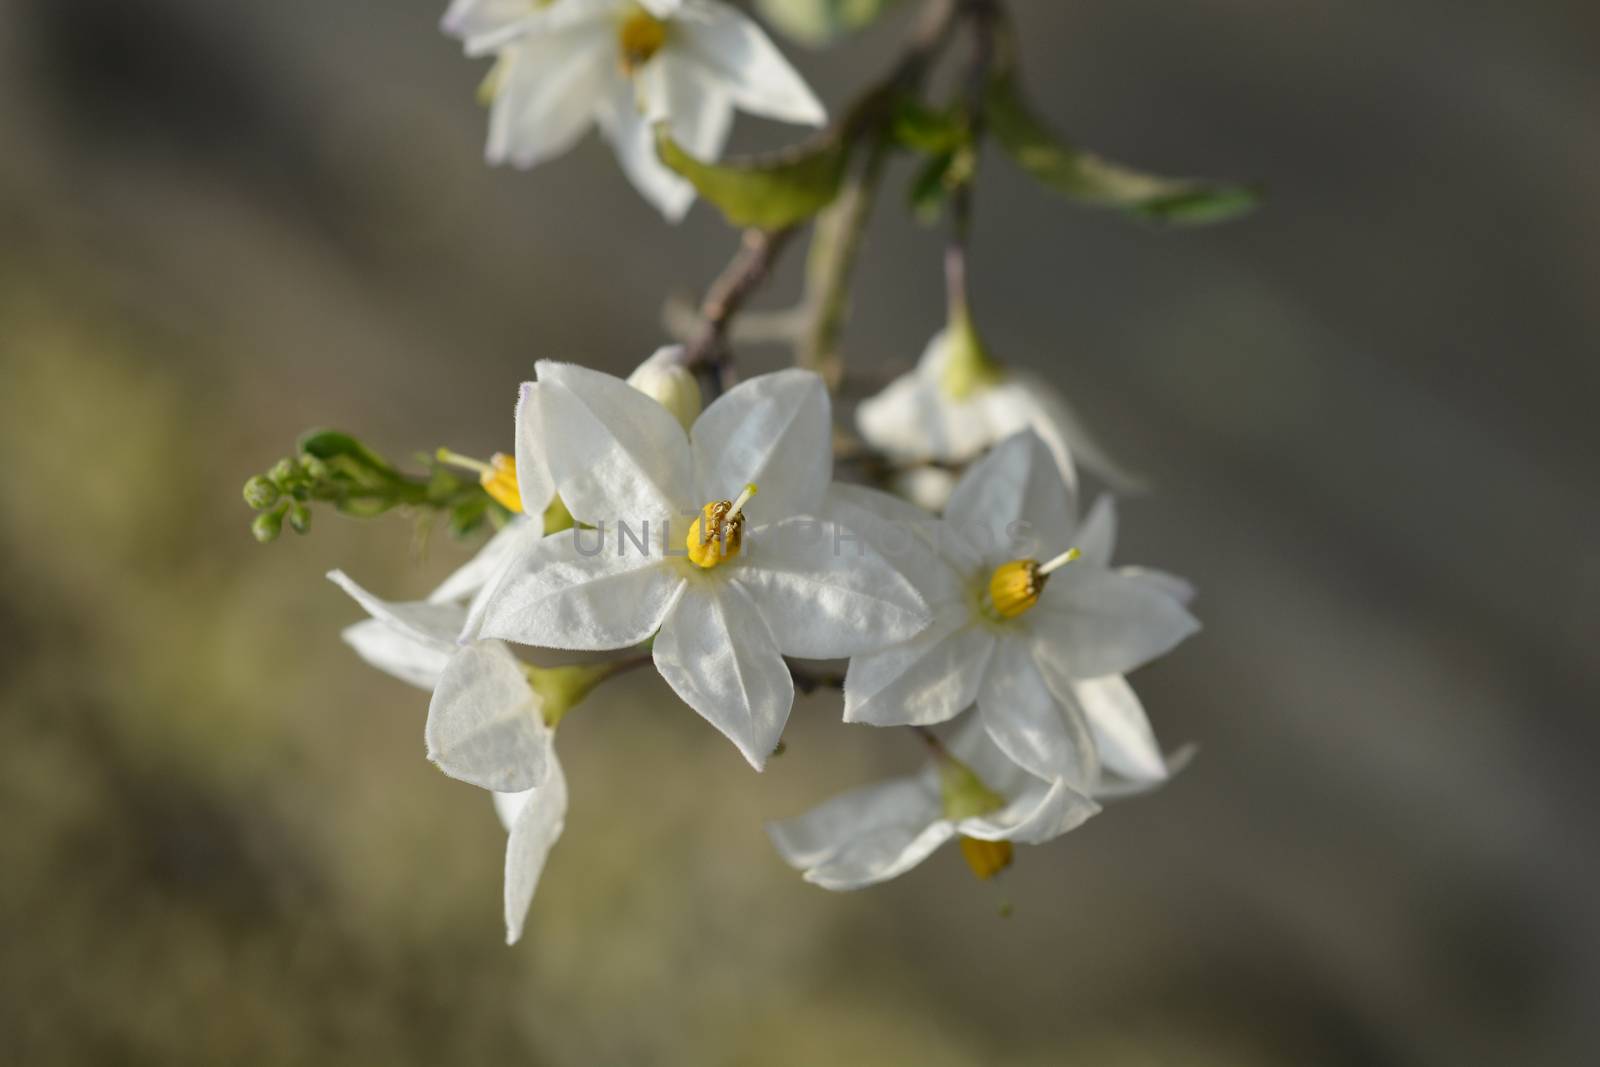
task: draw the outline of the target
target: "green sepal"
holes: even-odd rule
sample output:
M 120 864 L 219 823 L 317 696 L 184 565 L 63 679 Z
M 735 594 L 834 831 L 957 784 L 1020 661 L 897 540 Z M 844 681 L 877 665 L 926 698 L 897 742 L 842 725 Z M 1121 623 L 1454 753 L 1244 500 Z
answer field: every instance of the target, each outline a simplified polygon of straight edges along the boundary
M 988 128 L 1006 153 L 1025 171 L 1045 185 L 1085 205 L 1118 209 L 1133 215 L 1166 224 L 1191 225 L 1226 221 L 1252 210 L 1260 200 L 1259 190 L 1245 185 L 1151 175 L 1076 148 L 1059 139 L 1028 107 L 1014 75 L 1006 72 L 992 80 L 985 105 Z
M 831 203 L 837 195 L 850 154 L 851 139 L 835 128 L 802 145 L 775 153 L 711 164 L 693 158 L 673 139 L 665 122 L 655 127 L 658 154 L 665 165 L 688 180 L 702 197 L 719 208 L 732 225 L 770 230 L 784 229 L 804 221 Z

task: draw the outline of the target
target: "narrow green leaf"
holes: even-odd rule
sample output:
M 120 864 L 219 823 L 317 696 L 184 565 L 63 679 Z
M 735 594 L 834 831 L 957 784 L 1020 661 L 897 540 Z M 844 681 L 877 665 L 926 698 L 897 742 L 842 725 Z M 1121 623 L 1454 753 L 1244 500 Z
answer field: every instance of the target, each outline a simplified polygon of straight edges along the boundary
M 931 109 L 911 97 L 902 97 L 894 102 L 894 113 L 891 125 L 891 134 L 896 143 L 909 149 L 929 155 L 948 155 L 970 140 L 970 128 L 955 112 Z
M 389 464 L 369 448 L 348 434 L 332 430 L 312 430 L 303 435 L 298 443 L 299 452 L 324 460 L 330 460 L 339 457 L 348 457 L 363 466 L 388 475 L 398 474 Z
M 829 204 L 837 195 L 849 156 L 850 140 L 836 131 L 801 146 L 778 153 L 711 165 L 694 158 L 673 140 L 664 122 L 656 127 L 657 151 L 665 165 L 690 181 L 702 197 L 717 206 L 734 226 L 780 229 L 802 222 Z
M 1120 209 L 1137 216 L 1169 224 L 1205 224 L 1229 220 L 1253 209 L 1259 201 L 1259 190 L 1243 185 L 1150 175 L 1064 143 L 1034 115 L 1022 97 L 1014 76 L 995 79 L 988 94 L 986 115 L 990 130 L 1007 154 L 1035 179 L 1063 194 L 1088 205 Z

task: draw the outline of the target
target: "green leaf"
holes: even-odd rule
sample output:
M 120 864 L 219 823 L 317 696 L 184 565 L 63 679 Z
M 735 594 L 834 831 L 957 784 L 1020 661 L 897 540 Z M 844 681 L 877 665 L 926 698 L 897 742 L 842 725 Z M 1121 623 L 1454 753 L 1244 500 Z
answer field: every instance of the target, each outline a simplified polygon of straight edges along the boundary
M 806 44 L 814 46 L 824 45 L 845 34 L 862 29 L 874 21 L 887 9 L 897 4 L 901 0 L 759 0 L 760 13 L 786 34 Z
M 355 461 L 360 465 L 391 476 L 397 475 L 396 471 L 384 460 L 366 446 L 348 434 L 332 430 L 312 430 L 303 435 L 298 443 L 298 451 L 325 460 L 346 457 Z
M 656 127 L 657 151 L 665 165 L 690 181 L 702 197 L 716 205 L 733 225 L 773 230 L 800 223 L 828 205 L 837 195 L 849 155 L 851 139 L 835 131 L 809 143 L 778 153 L 712 165 L 695 159 L 673 140 L 664 122 Z
M 1035 179 L 1069 197 L 1089 205 L 1120 209 L 1134 215 L 1168 224 L 1205 224 L 1229 220 L 1253 209 L 1261 199 L 1258 190 L 1249 186 L 1151 175 L 1072 147 L 1058 138 L 1034 115 L 1024 100 L 1014 77 L 997 77 L 988 94 L 986 115 L 991 132 L 1007 154 Z
M 931 109 L 910 97 L 902 97 L 894 102 L 894 111 L 890 133 L 898 145 L 929 155 L 948 155 L 970 140 L 970 128 L 956 112 Z

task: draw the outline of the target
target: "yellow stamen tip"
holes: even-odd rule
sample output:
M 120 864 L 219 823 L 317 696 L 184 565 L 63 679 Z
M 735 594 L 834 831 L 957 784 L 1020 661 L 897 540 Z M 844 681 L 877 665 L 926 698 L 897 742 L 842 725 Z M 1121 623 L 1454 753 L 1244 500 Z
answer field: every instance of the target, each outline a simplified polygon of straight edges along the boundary
M 1014 852 L 1011 842 L 1002 840 L 992 841 L 962 836 L 959 840 L 962 855 L 975 876 L 983 880 L 989 880 L 1012 864 Z

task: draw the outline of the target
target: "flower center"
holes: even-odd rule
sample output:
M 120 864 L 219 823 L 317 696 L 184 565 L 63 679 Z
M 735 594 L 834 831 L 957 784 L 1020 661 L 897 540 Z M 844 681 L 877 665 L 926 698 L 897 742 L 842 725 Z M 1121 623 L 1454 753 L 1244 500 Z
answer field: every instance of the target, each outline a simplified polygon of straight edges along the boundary
M 480 484 L 490 497 L 515 515 L 524 512 L 514 457 L 503 453 L 495 453 L 488 463 L 456 453 L 441 447 L 435 455 L 441 463 L 477 472 Z
M 1018 560 L 1007 563 L 996 569 L 991 577 L 988 588 L 988 606 L 999 620 L 1014 619 L 1033 607 L 1037 602 L 1049 575 L 1063 566 L 1079 558 L 1080 550 L 1073 548 L 1042 565 L 1034 560 Z
M 716 501 L 706 504 L 690 528 L 686 541 L 689 560 L 699 567 L 709 569 L 737 556 L 741 550 L 744 527 L 743 508 L 758 492 L 756 484 L 749 484 L 735 501 Z
M 665 45 L 668 34 L 668 24 L 642 8 L 636 8 L 623 19 L 618 28 L 619 62 L 623 73 L 630 76 L 650 60 Z

